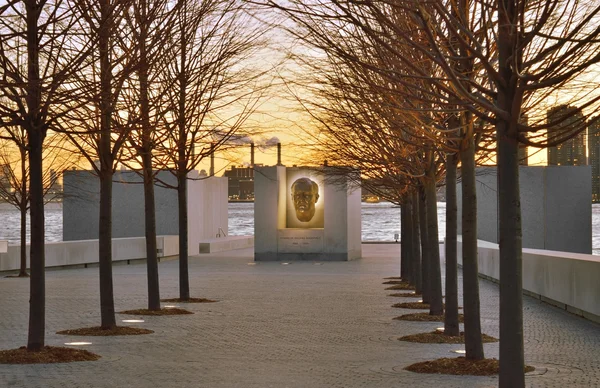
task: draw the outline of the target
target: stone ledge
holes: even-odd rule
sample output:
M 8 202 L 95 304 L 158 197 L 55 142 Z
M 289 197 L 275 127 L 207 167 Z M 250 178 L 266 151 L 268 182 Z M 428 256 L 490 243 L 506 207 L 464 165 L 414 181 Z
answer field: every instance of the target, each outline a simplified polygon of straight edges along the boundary
M 256 262 L 265 261 L 275 261 L 279 262 L 294 261 L 311 261 L 318 262 L 341 261 L 350 261 L 356 259 L 360 259 L 361 252 L 351 251 L 353 252 L 329 253 L 325 252 L 315 253 L 293 253 L 271 252 L 265 252 L 255 253 L 254 259 Z
M 600 285 L 597 280 L 600 275 L 600 261 L 598 256 L 584 254 L 523 248 L 523 293 L 564 310 L 598 323 L 600 319 L 600 310 L 595 297 L 600 291 Z M 479 276 L 500 284 L 499 273 L 499 244 L 478 240 L 478 262 Z M 462 237 L 458 236 L 457 250 L 459 266 L 462 266 Z
M 98 248 L 99 240 L 91 240 L 66 241 L 54 242 L 45 242 L 45 268 L 66 268 L 98 264 Z M 112 256 L 113 262 L 121 261 L 146 260 L 145 237 L 131 237 L 129 238 L 113 238 L 112 243 Z M 9 245 L 7 253 L 0 253 L 0 272 L 15 271 L 20 268 L 20 245 Z M 178 236 L 168 235 L 164 236 L 157 236 L 157 252 L 159 258 L 178 255 Z M 29 243 L 26 247 L 27 263 L 29 269 Z
M 229 237 L 224 237 L 205 240 L 200 241 L 199 246 L 199 254 L 207 253 L 211 253 L 227 251 L 254 247 L 254 236 L 227 236 Z

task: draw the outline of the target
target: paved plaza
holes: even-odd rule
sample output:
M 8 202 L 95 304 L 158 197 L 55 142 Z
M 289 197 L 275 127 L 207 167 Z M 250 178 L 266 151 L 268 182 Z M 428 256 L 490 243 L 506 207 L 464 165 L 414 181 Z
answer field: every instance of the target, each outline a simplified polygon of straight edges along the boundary
M 390 297 L 382 278 L 399 274 L 399 244 L 364 244 L 363 259 L 351 262 L 293 262 L 288 264 L 269 262 L 253 263 L 250 249 L 190 257 L 190 280 L 192 296 L 216 299 L 219 303 L 183 305 L 195 315 L 142 318 L 146 321 L 134 325 L 156 331 L 151 335 L 116 337 L 81 337 L 56 335 L 55 331 L 99 325 L 98 267 L 47 271 L 46 343 L 56 347 L 72 341 L 93 342 L 84 348 L 103 356 L 99 361 L 61 364 L 29 365 L 0 365 L 0 387 L 173 388 L 204 387 L 497 387 L 497 377 L 473 377 L 415 374 L 402 369 L 409 364 L 437 358 L 459 356 L 452 350 L 465 349 L 460 345 L 419 344 L 397 341 L 399 336 L 435 330 L 443 324 L 391 320 L 396 316 L 415 311 L 392 308 L 393 303 L 414 300 Z M 526 377 L 527 385 L 533 387 L 600 387 L 600 326 L 525 296 L 524 303 L 525 360 L 537 370 Z M 26 345 L 27 333 L 29 280 L 1 277 L 0 282 L 0 350 Z M 146 307 L 146 266 L 142 263 L 114 266 L 115 300 L 117 311 Z M 482 329 L 487 334 L 498 337 L 498 311 L 499 293 L 497 284 L 481 280 Z M 178 261 L 170 260 L 160 263 L 161 298 L 178 297 Z M 486 357 L 498 357 L 498 343 L 484 345 Z M 135 317 L 118 314 L 117 320 L 129 319 Z

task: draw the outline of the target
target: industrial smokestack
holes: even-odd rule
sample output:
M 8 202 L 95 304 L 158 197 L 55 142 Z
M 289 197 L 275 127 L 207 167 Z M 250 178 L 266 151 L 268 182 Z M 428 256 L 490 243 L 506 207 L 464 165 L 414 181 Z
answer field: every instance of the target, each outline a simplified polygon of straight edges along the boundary
M 277 165 L 280 166 L 282 165 L 281 160 L 281 144 L 279 141 L 277 144 Z
M 251 158 L 250 165 L 253 169 L 255 162 L 254 156 L 255 150 L 255 144 L 253 142 L 250 144 L 251 148 Z
M 214 144 L 215 143 L 211 144 L 210 163 L 209 177 L 210 176 L 214 176 L 215 171 L 214 164 Z

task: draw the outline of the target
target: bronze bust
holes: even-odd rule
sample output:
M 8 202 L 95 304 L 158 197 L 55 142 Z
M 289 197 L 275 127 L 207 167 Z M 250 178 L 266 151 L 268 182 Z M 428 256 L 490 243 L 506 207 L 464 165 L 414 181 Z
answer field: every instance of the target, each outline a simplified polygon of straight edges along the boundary
M 315 204 L 319 198 L 317 183 L 308 178 L 299 178 L 291 185 L 291 195 L 296 214 L 297 219 L 302 222 L 309 222 L 313 217 L 315 213 Z

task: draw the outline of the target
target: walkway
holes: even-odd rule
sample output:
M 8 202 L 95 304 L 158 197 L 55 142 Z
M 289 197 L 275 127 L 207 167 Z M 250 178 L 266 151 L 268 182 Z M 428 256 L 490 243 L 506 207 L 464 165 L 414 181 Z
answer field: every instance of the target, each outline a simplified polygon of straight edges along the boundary
M 399 336 L 433 330 L 441 324 L 396 321 L 391 318 L 412 311 L 390 308 L 401 299 L 388 296 L 382 278 L 398 274 L 399 245 L 363 245 L 364 259 L 352 262 L 307 262 L 251 264 L 252 250 L 244 250 L 194 257 L 190 261 L 192 296 L 218 299 L 219 303 L 186 305 L 195 315 L 168 317 L 148 317 L 138 326 L 153 329 L 156 334 L 127 337 L 72 337 L 55 335 L 56 330 L 99 325 L 98 268 L 47 271 L 47 344 L 56 346 L 71 341 L 91 341 L 87 349 L 102 356 L 97 362 L 38 365 L 0 365 L 0 387 L 52 388 L 103 387 L 163 388 L 216 387 L 497 387 L 497 378 L 414 374 L 403 370 L 405 366 L 418 361 L 458 355 L 450 352 L 462 346 L 417 344 L 397 341 Z M 526 378 L 529 387 L 600 387 L 600 326 L 527 297 L 524 302 L 526 361 L 538 369 Z M 28 280 L 0 278 L 0 349 L 15 348 L 26 344 L 28 313 Z M 146 307 L 145 264 L 114 266 L 116 306 L 118 310 Z M 498 286 L 481 280 L 482 324 L 485 333 L 498 337 Z M 178 297 L 178 261 L 160 263 L 161 297 Z M 498 344 L 485 344 L 486 357 L 498 357 Z M 133 317 L 118 315 L 119 320 Z

